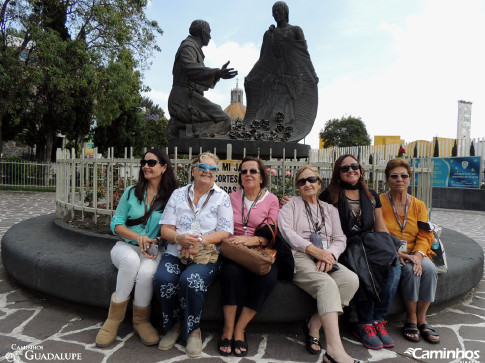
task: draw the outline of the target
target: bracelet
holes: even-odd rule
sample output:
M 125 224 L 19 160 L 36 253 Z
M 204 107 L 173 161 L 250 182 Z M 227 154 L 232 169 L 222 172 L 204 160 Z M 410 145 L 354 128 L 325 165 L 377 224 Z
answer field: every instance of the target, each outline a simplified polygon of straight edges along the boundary
M 177 240 L 177 236 L 181 235 L 178 233 L 176 233 L 174 240 L 175 243 L 178 244 Z

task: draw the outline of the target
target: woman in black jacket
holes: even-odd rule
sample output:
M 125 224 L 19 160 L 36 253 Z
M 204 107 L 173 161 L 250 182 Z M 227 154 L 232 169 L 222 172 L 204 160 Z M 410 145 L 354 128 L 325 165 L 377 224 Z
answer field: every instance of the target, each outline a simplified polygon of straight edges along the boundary
M 387 311 L 397 289 L 401 271 L 396 251 L 400 242 L 395 240 L 389 235 L 382 216 L 380 199 L 375 191 L 368 188 L 364 176 L 364 170 L 357 160 L 353 155 L 347 154 L 339 157 L 335 162 L 331 181 L 328 187 L 320 194 L 319 199 L 332 204 L 338 208 L 343 231 L 347 237 L 347 248 L 341 257 L 341 262 L 359 275 L 360 287 L 350 306 L 349 320 L 354 324 L 353 333 L 366 348 L 373 349 L 389 348 L 394 346 L 394 342 L 385 329 Z M 372 231 L 377 232 L 386 232 L 386 234 L 365 234 Z

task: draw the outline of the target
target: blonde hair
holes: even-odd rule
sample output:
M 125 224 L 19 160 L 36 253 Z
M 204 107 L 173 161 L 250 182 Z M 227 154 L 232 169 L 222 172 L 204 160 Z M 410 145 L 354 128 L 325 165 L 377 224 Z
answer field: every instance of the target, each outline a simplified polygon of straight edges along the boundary
M 214 160 L 217 165 L 219 163 L 219 159 L 218 156 L 210 152 L 204 152 L 192 158 L 192 168 L 193 168 L 199 163 L 202 158 L 210 158 Z

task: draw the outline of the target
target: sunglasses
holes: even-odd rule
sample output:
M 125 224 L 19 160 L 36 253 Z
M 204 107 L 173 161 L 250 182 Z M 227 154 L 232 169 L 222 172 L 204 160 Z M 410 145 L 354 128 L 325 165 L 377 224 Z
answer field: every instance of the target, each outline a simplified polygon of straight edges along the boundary
M 256 174 L 260 173 L 260 170 L 256 169 L 252 168 L 254 169 L 243 169 L 240 171 L 242 175 L 245 175 L 249 173 L 252 174 Z
M 151 159 L 147 160 L 143 159 L 141 160 L 140 161 L 140 166 L 143 167 L 144 167 L 147 163 L 149 167 L 155 167 L 157 163 L 161 163 L 159 164 L 163 165 L 162 162 L 159 161 L 154 159 Z
M 207 171 L 211 174 L 215 174 L 218 170 L 218 167 L 216 166 L 208 166 L 207 164 L 203 163 L 197 163 L 196 165 L 199 171 L 199 172 L 203 173 L 203 172 Z
M 392 174 L 391 173 L 390 178 L 396 180 L 400 177 L 404 180 L 409 178 L 410 176 L 407 174 Z
M 341 172 L 346 173 L 350 170 L 350 168 L 355 171 L 360 169 L 360 164 L 358 163 L 351 163 L 353 164 L 343 166 L 339 166 L 341 167 L 339 168 Z
M 322 180 L 317 176 L 311 176 L 311 177 L 299 179 L 296 183 L 297 186 L 300 187 L 301 187 L 305 185 L 307 181 L 312 184 Z

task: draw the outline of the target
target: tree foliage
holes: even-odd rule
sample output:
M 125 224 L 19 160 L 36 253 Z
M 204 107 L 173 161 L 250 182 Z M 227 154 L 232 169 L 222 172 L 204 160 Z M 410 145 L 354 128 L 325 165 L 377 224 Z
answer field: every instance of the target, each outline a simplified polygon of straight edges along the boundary
M 437 137 L 435 140 L 435 142 L 433 156 L 434 157 L 439 157 L 440 155 L 439 146 L 439 142 Z
M 454 143 L 454 144 L 452 148 L 451 155 L 452 157 L 456 157 L 457 155 L 457 142 L 455 138 Z
M 337 147 L 360 146 L 370 145 L 371 141 L 366 129 L 365 125 L 359 117 L 354 117 L 351 116 L 347 117 L 343 117 L 340 119 L 333 119 L 326 122 L 324 129 L 320 131 L 320 137 L 323 141 L 325 147 Z
M 138 100 L 139 107 L 127 107 L 121 111 L 118 117 L 108 124 L 99 126 L 94 129 L 94 144 L 101 151 L 107 150 L 110 147 L 114 147 L 115 154 L 123 156 L 125 147 L 134 147 L 134 155 L 141 156 L 144 148 L 157 147 L 161 148 L 167 146 L 168 142 L 165 136 L 165 130 L 169 121 L 165 117 L 162 109 L 147 98 L 142 98 Z
M 146 18 L 144 10 L 147 5 L 147 0 L 5 0 L 0 6 L 0 153 L 2 145 L 2 133 L 14 134 L 23 141 L 40 146 L 38 150 L 44 151 L 44 159 L 49 156 L 53 138 L 59 133 L 66 134 L 80 144 L 93 119 L 97 119 L 101 124 L 108 125 L 131 107 L 137 107 L 143 88 L 140 71 L 150 64 L 147 60 L 154 51 L 159 49 L 156 43 L 156 34 L 163 34 L 157 23 Z
M 471 156 L 475 156 L 475 149 L 473 141 L 472 141 L 470 146 L 469 155 Z

